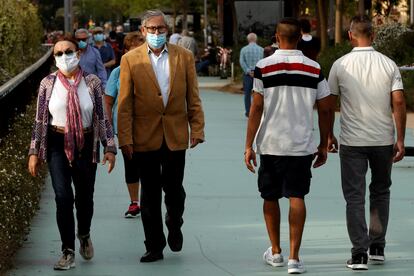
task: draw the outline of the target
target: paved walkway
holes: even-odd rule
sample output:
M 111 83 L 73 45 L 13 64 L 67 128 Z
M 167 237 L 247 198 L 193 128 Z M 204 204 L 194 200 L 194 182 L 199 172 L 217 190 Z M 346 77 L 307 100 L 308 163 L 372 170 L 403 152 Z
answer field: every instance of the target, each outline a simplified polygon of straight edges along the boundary
M 173 253 L 167 247 L 164 252 L 165 260 L 149 264 L 138 263 L 140 256 L 145 252 L 143 231 L 140 219 L 124 219 L 123 214 L 128 204 L 128 195 L 123 179 L 123 163 L 119 155 L 117 167 L 111 175 L 107 175 L 105 168 L 100 167 L 96 181 L 95 208 L 92 229 L 92 236 L 96 253 L 93 261 L 85 262 L 77 253 L 76 268 L 66 272 L 55 272 L 52 268 L 59 255 L 60 243 L 55 218 L 55 202 L 49 179 L 43 192 L 40 211 L 33 221 L 30 234 L 15 259 L 16 268 L 9 275 L 80 275 L 85 276 L 154 275 L 206 276 L 217 275 L 287 275 L 287 268 L 273 268 L 262 263 L 262 254 L 269 244 L 261 212 L 261 202 L 256 187 L 256 175 L 251 174 L 244 168 L 243 157 L 246 120 L 243 116 L 243 96 L 202 89 L 201 94 L 206 116 L 206 142 L 193 150 L 188 150 L 185 180 L 187 197 L 184 228 L 184 245 L 181 253 Z M 330 155 L 328 164 L 319 169 L 313 170 L 313 182 L 310 195 L 307 200 L 308 216 L 304 234 L 301 253 L 309 275 L 350 275 L 344 264 L 351 252 L 345 224 L 345 205 L 341 192 L 339 178 L 339 161 L 337 155 Z M 414 158 L 407 158 L 394 166 L 390 223 L 388 232 L 387 261 L 386 266 L 370 266 L 370 270 L 363 273 L 371 275 L 412 275 L 414 270 L 414 239 L 412 234 L 414 230 L 414 198 L 413 194 Z M 282 200 L 282 245 L 284 252 L 288 253 L 287 200 Z M 413 131 L 407 131 L 407 144 L 414 145 Z
M 218 77 L 198 77 L 199 85 L 200 89 L 207 88 L 211 89 L 223 87 L 232 83 L 230 78 L 224 79 L 222 79 Z

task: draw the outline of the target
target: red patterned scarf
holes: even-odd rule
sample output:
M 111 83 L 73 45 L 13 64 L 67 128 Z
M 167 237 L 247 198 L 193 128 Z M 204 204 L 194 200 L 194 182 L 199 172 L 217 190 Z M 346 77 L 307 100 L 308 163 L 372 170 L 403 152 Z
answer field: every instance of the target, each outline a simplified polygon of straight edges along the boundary
M 67 113 L 64 137 L 64 150 L 67 157 L 70 162 L 74 161 L 75 144 L 80 152 L 84 145 L 84 138 L 83 131 L 82 118 L 78 94 L 78 87 L 82 79 L 83 75 L 82 70 L 79 69 L 75 77 L 75 81 L 72 85 L 60 71 L 58 71 L 57 75 L 59 79 L 68 92 L 67 97 L 67 106 L 66 111 Z

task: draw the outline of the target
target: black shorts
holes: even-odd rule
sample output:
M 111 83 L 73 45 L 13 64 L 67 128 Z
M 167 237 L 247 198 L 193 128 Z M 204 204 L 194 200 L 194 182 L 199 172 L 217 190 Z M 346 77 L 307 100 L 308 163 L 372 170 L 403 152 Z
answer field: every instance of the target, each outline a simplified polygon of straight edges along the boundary
M 140 176 L 140 170 L 138 165 L 137 158 L 135 153 L 134 152 L 131 160 L 129 160 L 123 155 L 124 164 L 125 172 L 125 182 L 128 184 L 136 183 L 139 182 Z
M 260 155 L 260 166 L 258 172 L 258 187 L 262 198 L 266 200 L 275 200 L 284 197 L 288 198 L 291 197 L 304 198 L 305 195 L 309 193 L 311 176 L 312 178 L 311 167 L 313 159 L 313 155 L 303 156 L 284 156 Z

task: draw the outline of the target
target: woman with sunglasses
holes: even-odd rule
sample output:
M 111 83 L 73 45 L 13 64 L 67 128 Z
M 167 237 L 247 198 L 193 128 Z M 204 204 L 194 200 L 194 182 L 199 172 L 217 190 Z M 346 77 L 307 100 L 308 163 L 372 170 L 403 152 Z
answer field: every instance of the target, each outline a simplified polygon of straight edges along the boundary
M 79 254 L 86 260 L 90 260 L 94 254 L 90 233 L 90 229 L 93 212 L 93 196 L 97 164 L 99 160 L 99 140 L 104 148 L 104 156 L 101 164 L 108 162 L 108 174 L 114 169 L 116 149 L 111 125 L 104 111 L 102 83 L 97 76 L 83 72 L 79 65 L 79 53 L 78 44 L 75 40 L 66 37 L 61 41 L 56 43 L 53 50 L 56 63 L 58 70 L 44 78 L 40 85 L 37 106 L 37 110 L 29 153 L 29 171 L 33 177 L 37 175 L 40 162 L 47 161 L 55 194 L 55 200 L 57 208 L 56 214 L 62 245 L 62 256 L 54 266 L 54 270 L 66 270 L 75 267 L 75 223 L 73 209 L 74 203 L 76 207 L 77 229 L 77 236 L 80 242 Z M 75 189 L 75 196 L 72 189 L 72 182 Z

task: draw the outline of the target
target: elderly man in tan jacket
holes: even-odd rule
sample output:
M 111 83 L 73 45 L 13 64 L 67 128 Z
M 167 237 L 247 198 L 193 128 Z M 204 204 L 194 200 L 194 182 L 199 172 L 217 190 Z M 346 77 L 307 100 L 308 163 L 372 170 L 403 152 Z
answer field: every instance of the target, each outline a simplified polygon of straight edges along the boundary
M 147 252 L 141 257 L 141 262 L 151 262 L 163 259 L 163 250 L 166 245 L 166 239 L 164 235 L 161 209 L 162 189 L 165 193 L 166 215 L 165 221 L 168 231 L 168 243 L 171 251 L 181 251 L 183 240 L 181 229 L 183 222 L 184 203 L 186 195 L 182 183 L 184 174 L 185 158 L 185 153 L 190 140 L 191 148 L 204 141 L 204 115 L 199 94 L 193 55 L 187 50 L 181 47 L 166 43 L 166 37 L 168 30 L 164 14 L 157 10 L 150 10 L 143 15 L 141 31 L 146 38 L 146 43 L 124 55 L 121 61 L 120 82 L 120 91 L 118 113 L 118 127 L 119 145 L 125 157 L 137 159 L 141 175 L 141 196 L 142 218 L 145 235 L 145 243 Z

